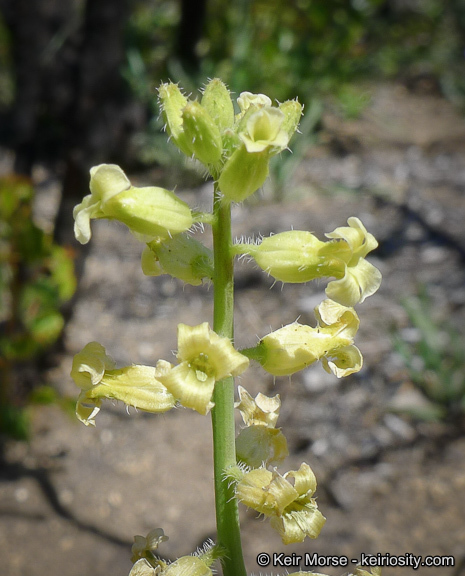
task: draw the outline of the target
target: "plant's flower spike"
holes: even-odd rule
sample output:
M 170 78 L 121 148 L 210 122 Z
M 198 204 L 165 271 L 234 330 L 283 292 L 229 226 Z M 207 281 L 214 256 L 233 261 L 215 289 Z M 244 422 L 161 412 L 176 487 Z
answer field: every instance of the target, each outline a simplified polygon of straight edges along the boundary
M 114 369 L 114 363 L 100 344 L 93 342 L 85 346 L 83 350 L 74 357 L 71 374 L 74 381 L 82 390 L 77 402 L 76 415 L 85 425 L 95 425 L 95 417 L 100 408 L 102 399 L 106 398 L 122 401 L 128 405 L 146 411 L 154 413 L 165 412 L 174 407 L 176 400 L 168 391 L 158 378 L 171 370 L 171 364 L 162 360 L 158 362 L 156 368 L 138 365 L 134 365 L 118 369 Z
M 137 534 L 134 538 L 134 543 L 131 549 L 132 555 L 131 560 L 133 563 L 142 558 L 146 558 L 148 554 L 153 559 L 153 552 L 158 549 L 158 546 L 169 539 L 164 533 L 163 529 L 157 528 L 150 531 L 145 538 Z
M 269 334 L 262 339 L 256 348 L 242 350 L 243 354 L 258 361 L 266 371 L 276 376 L 289 375 L 301 370 L 321 359 L 326 370 L 331 371 L 338 377 L 346 376 L 360 370 L 362 366 L 362 357 L 359 351 L 353 344 L 353 339 L 359 325 L 359 318 L 353 309 L 344 307 L 331 301 L 326 300 L 314 311 L 321 324 L 315 328 L 295 322 Z M 332 323 L 326 325 L 325 320 Z
M 261 425 L 251 425 L 241 430 L 236 439 L 236 454 L 239 461 L 253 468 L 257 468 L 263 465 L 277 465 L 283 462 L 289 454 L 286 438 L 280 429 L 272 428 Z
M 201 105 L 209 114 L 217 126 L 221 133 L 233 126 L 234 122 L 234 109 L 229 90 L 226 86 L 220 79 L 214 78 L 206 85 L 202 96 Z
M 256 425 L 274 428 L 278 418 L 281 405 L 279 394 L 273 397 L 269 397 L 259 392 L 254 400 L 246 389 L 238 385 L 238 390 L 240 401 L 235 404 L 235 407 L 239 409 L 244 422 L 248 426 Z
M 272 103 L 271 99 L 267 96 L 263 94 L 255 94 L 246 91 L 241 93 L 237 100 L 241 113 L 246 112 L 251 106 L 256 108 L 271 107 Z
M 149 242 L 142 253 L 141 263 L 144 274 L 151 276 L 157 276 L 163 274 L 168 274 L 185 282 L 192 285 L 200 285 L 205 279 L 212 280 L 213 276 L 213 252 L 188 234 L 179 234 L 169 239 L 159 239 Z
M 301 118 L 303 113 L 303 107 L 297 99 L 293 100 L 289 100 L 279 105 L 279 109 L 284 115 L 284 120 L 282 125 L 282 129 L 288 134 L 289 139 L 293 136 L 297 129 Z
M 364 259 L 366 255 L 377 247 L 378 243 L 372 234 L 368 232 L 362 223 L 358 218 L 352 217 L 348 219 L 349 226 L 337 228 L 331 233 L 326 234 L 327 237 L 336 240 L 341 240 L 349 246 L 350 251 L 343 251 L 336 256 L 343 264 L 343 273 L 335 276 L 339 279 L 329 283 L 326 292 L 329 298 L 337 301 L 346 306 L 352 306 L 359 302 L 363 302 L 368 297 L 377 291 L 381 283 L 382 276 L 378 269 Z M 342 243 L 337 241 L 336 246 Z
M 228 376 L 236 376 L 245 371 L 249 363 L 247 358 L 235 350 L 229 338 L 220 336 L 210 329 L 208 323 L 206 322 L 197 326 L 178 325 L 178 350 L 177 357 L 181 363 L 159 379 L 183 406 L 193 409 L 202 414 L 206 414 L 213 406 L 211 400 L 216 382 Z
M 325 522 L 325 518 L 318 509 L 313 495 L 316 489 L 316 480 L 312 470 L 307 464 L 303 463 L 298 471 L 291 471 L 282 476 L 275 472 L 271 472 L 262 468 L 256 469 L 246 473 L 236 484 L 236 497 L 244 504 L 271 518 L 271 526 L 278 531 L 284 544 L 302 542 L 306 537 L 317 538 Z M 288 479 L 292 479 L 293 485 Z
M 247 119 L 245 130 L 239 133 L 239 137 L 245 145 L 248 153 L 255 153 L 267 151 L 269 155 L 275 154 L 287 147 L 289 140 L 289 135 L 283 128 L 283 123 L 285 119 L 283 112 L 276 108 L 270 107 L 264 107 L 251 114 Z
M 269 172 L 269 155 L 267 151 L 251 154 L 247 151 L 246 146 L 242 143 L 232 154 L 226 162 L 221 172 L 218 182 L 218 186 L 226 201 L 231 202 L 241 202 L 258 190 L 265 182 Z
M 189 101 L 182 93 L 177 84 L 171 83 L 161 83 L 158 91 L 160 108 L 165 122 L 166 130 L 178 148 L 189 158 L 192 154 L 192 150 L 184 132 L 183 124 L 182 111 Z
M 103 164 L 90 169 L 91 178 L 90 183 L 91 194 L 85 197 L 82 202 L 74 208 L 73 215 L 75 219 L 75 225 L 74 229 L 77 240 L 83 244 L 87 243 L 91 238 L 90 220 L 94 218 L 105 218 L 118 220 L 125 224 L 133 233 L 144 235 L 151 239 L 157 237 L 166 238 L 187 230 L 193 225 L 193 219 L 191 211 L 188 205 L 177 197 L 173 192 L 157 187 L 145 187 L 141 188 L 133 187 L 122 170 L 116 165 Z
M 200 103 L 195 101 L 187 103 L 182 112 L 182 116 L 184 133 L 194 156 L 201 162 L 206 165 L 215 165 L 221 160 L 223 148 L 220 131 L 208 112 Z

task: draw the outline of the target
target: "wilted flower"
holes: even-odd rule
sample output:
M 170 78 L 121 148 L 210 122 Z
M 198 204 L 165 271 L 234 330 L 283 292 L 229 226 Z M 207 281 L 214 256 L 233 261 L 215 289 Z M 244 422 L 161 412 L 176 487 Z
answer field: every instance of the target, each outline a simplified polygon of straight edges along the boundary
M 170 370 L 171 366 L 168 362 L 160 360 L 155 368 L 147 366 L 137 365 L 116 369 L 114 361 L 107 355 L 104 347 L 96 342 L 91 342 L 85 346 L 81 352 L 74 356 L 71 375 L 76 384 L 82 391 L 77 401 L 76 412 L 78 419 L 86 425 L 95 425 L 95 417 L 100 410 L 101 403 L 103 398 L 119 400 L 130 406 L 146 411 L 156 413 L 165 412 L 174 407 L 176 400 L 160 381 L 158 377 Z
M 206 414 L 213 406 L 211 400 L 216 382 L 228 376 L 236 376 L 243 372 L 248 366 L 250 360 L 235 350 L 229 338 L 220 336 L 210 329 L 208 323 L 206 322 L 193 327 L 182 324 L 178 324 L 178 349 L 177 358 L 182 362 L 159 378 L 160 380 L 172 394 L 184 406 L 193 409 L 202 414 Z

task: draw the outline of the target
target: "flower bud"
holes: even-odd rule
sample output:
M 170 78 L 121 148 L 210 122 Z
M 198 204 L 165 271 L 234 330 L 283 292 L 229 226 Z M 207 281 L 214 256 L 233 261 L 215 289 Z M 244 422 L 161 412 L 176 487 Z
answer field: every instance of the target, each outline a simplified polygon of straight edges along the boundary
M 206 86 L 202 96 L 201 103 L 202 107 L 207 111 L 222 134 L 225 130 L 232 127 L 234 122 L 234 108 L 231 100 L 230 93 L 225 84 L 220 80 L 216 78 L 210 81 Z
M 298 127 L 303 111 L 302 105 L 301 105 L 296 98 L 295 100 L 289 100 L 279 105 L 279 109 L 284 115 L 284 120 L 282 124 L 282 128 L 288 135 L 289 139 L 293 136 Z
M 263 94 L 254 94 L 246 91 L 241 93 L 239 97 L 237 98 L 237 102 L 242 113 L 246 112 L 250 107 L 258 108 L 267 107 L 271 107 L 272 103 L 271 99 L 267 96 Z
M 183 124 L 182 111 L 188 102 L 187 98 L 183 95 L 177 84 L 169 83 L 162 83 L 158 89 L 159 101 L 165 123 L 165 128 L 178 148 L 189 158 L 192 154 L 192 150 L 189 142 L 184 133 Z
M 221 159 L 222 153 L 222 141 L 219 129 L 207 111 L 196 101 L 187 103 L 182 112 L 182 116 L 184 133 L 194 156 L 201 162 L 206 165 L 218 163 Z
M 250 155 L 243 143 L 240 147 L 235 150 L 225 164 L 221 172 L 218 182 L 219 188 L 227 201 L 232 202 L 241 202 L 261 187 L 265 182 L 269 172 L 269 157 L 267 152 L 258 152 Z
M 185 282 L 192 285 L 200 285 L 205 278 L 209 280 L 213 279 L 213 256 L 211 251 L 202 244 L 187 234 L 179 234 L 169 239 L 159 239 L 149 242 L 142 253 L 142 271 L 149 276 L 157 276 L 163 274 L 168 274 Z

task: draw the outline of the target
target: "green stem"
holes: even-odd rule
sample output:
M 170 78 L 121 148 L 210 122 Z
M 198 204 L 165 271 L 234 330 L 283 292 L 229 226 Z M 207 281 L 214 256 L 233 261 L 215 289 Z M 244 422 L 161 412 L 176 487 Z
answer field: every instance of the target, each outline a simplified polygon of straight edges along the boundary
M 241 544 L 238 505 L 233 488 L 224 476 L 225 469 L 236 465 L 234 407 L 234 381 L 232 377 L 216 383 L 213 400 L 216 404 L 212 411 L 212 419 L 214 450 L 214 466 L 216 513 L 218 544 L 225 549 L 225 556 L 222 560 L 224 576 L 246 576 Z M 212 227 L 214 248 L 214 312 L 213 329 L 220 335 L 233 339 L 234 301 L 234 287 L 230 205 L 223 202 L 217 187 L 215 187 L 213 212 L 214 220 Z

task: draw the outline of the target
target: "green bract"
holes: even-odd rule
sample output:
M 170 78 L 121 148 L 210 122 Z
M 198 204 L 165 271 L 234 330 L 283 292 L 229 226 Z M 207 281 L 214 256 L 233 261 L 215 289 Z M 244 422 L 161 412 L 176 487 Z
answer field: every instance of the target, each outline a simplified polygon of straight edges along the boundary
M 75 207 L 73 213 L 75 221 L 74 229 L 77 240 L 83 244 L 87 243 L 91 238 L 90 220 L 104 218 L 115 219 L 125 224 L 133 232 L 149 239 L 157 237 L 166 238 L 187 230 L 192 226 L 193 220 L 190 208 L 172 192 L 158 187 L 133 187 L 121 168 L 115 165 L 102 164 L 91 169 L 90 194 L 83 199 L 82 203 Z

